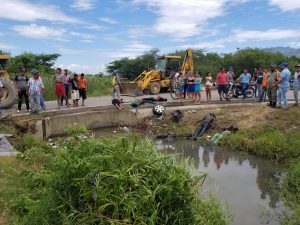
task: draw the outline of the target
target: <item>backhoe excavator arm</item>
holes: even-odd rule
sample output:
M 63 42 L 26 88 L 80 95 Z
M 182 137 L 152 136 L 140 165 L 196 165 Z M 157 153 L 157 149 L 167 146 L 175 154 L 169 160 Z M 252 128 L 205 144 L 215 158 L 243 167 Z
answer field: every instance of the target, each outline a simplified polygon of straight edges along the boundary
M 186 74 L 189 70 L 192 73 L 194 73 L 193 58 L 193 56 L 192 49 L 187 49 L 185 53 L 184 60 L 181 68 L 181 72 L 184 74 Z

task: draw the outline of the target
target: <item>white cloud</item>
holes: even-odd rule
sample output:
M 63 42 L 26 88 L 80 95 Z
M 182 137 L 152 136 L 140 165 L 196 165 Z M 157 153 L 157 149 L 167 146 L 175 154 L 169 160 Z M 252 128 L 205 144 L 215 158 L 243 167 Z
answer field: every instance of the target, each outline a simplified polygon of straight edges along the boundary
M 116 24 L 119 23 L 115 20 L 110 18 L 104 17 L 103 18 L 99 18 L 100 21 L 111 24 Z
M 97 73 L 105 71 L 105 65 L 83 65 L 74 63 L 66 65 L 62 64 L 61 64 L 54 66 L 57 67 L 67 69 L 70 71 L 77 73 L 98 74 Z
M 31 24 L 29 25 L 17 25 L 12 27 L 11 29 L 19 34 L 19 35 L 32 38 L 39 39 L 49 39 L 62 40 L 66 40 L 65 38 L 66 34 L 66 30 L 65 29 L 53 28 L 45 26 L 39 26 L 35 24 Z
M 72 5 L 70 6 L 73 8 L 74 8 L 79 11 L 84 11 L 93 9 L 95 6 L 95 1 L 93 0 L 74 0 Z
M 134 3 L 139 4 L 147 4 L 157 14 L 158 18 L 154 26 L 156 32 L 164 33 L 170 35 L 174 39 L 185 39 L 185 38 L 204 34 L 207 29 L 208 21 L 216 17 L 223 16 L 225 13 L 226 7 L 230 7 L 230 5 L 236 3 L 236 4 L 245 2 L 245 0 L 187 0 L 174 0 L 170 1 L 154 0 L 133 0 Z
M 131 38 L 138 38 L 146 36 L 155 36 L 155 35 L 152 31 L 150 27 L 138 25 L 134 26 L 132 26 L 128 29 L 127 33 L 128 31 L 128 37 Z
M 86 39 L 82 39 L 84 40 L 80 40 L 80 42 L 87 43 L 94 43 L 94 41 L 92 40 Z
M 279 8 L 283 11 L 285 12 L 287 11 L 291 11 L 295 10 L 300 9 L 300 0 L 288 0 L 290 1 L 282 0 L 269 0 L 269 4 L 275 6 Z
M 72 36 L 81 38 L 86 39 L 95 39 L 96 37 L 96 36 L 91 34 L 81 33 L 72 31 L 68 33 Z
M 12 45 L 11 45 L 0 43 L 0 50 L 8 50 L 16 48 Z
M 81 23 L 81 21 L 75 18 L 68 16 L 61 11 L 56 7 L 52 5 L 48 5 L 39 3 L 30 3 L 25 0 L 6 0 L 8 1 L 2 0 L 0 6 L 0 18 L 2 18 L 20 21 L 33 21 L 38 20 L 57 21 L 71 23 Z
M 90 24 L 85 27 L 88 29 L 95 30 L 99 31 L 97 30 L 102 30 L 103 28 L 104 27 L 96 24 Z
M 257 30 L 240 30 L 238 29 L 233 31 L 233 40 L 238 42 L 255 41 L 268 41 L 285 39 L 294 38 L 298 38 L 300 35 L 300 30 L 284 29 L 272 29 L 259 31 Z
M 198 43 L 199 44 L 189 45 L 183 45 L 179 47 L 184 48 L 189 48 L 187 47 L 202 49 L 223 48 L 228 44 L 240 43 L 244 42 L 259 41 L 265 41 L 286 40 L 300 37 L 300 30 L 284 29 L 277 29 L 261 30 L 263 31 L 257 30 L 248 30 L 236 29 L 231 32 L 233 34 L 225 38 L 223 38 L 218 40 L 210 41 L 206 42 L 206 41 Z

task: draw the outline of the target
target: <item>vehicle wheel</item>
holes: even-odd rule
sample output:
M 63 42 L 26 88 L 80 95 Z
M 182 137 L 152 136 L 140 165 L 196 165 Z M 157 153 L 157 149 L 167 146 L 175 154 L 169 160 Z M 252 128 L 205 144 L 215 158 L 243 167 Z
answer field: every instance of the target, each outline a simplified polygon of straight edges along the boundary
M 252 98 L 253 97 L 255 92 L 254 88 L 250 88 L 246 89 L 246 97 L 248 98 Z
M 159 116 L 160 116 L 164 113 L 165 109 L 165 107 L 161 105 L 155 105 L 153 108 L 153 114 Z
M 232 89 L 227 92 L 228 98 L 229 99 L 231 99 L 233 96 L 233 90 Z M 225 100 L 227 98 L 225 93 L 222 94 L 222 95 Z
M 3 95 L 1 99 L 1 103 L 3 108 L 10 108 L 15 102 L 17 95 L 15 87 L 13 83 L 9 80 L 1 80 L 1 81 L 3 85 Z
M 178 89 L 174 89 L 172 87 L 170 90 L 170 94 L 172 98 L 173 100 L 174 98 L 174 100 L 178 98 L 179 93 Z
M 153 83 L 150 83 L 149 88 L 151 94 L 154 95 L 161 93 L 160 92 L 160 87 L 159 83 L 155 82 L 151 82 Z

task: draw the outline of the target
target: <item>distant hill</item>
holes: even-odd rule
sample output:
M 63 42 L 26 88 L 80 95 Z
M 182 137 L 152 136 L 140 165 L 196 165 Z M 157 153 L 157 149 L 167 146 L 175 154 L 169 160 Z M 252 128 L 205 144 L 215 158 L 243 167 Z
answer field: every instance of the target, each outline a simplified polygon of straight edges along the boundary
M 283 47 L 272 47 L 270 48 L 265 48 L 264 50 L 276 53 L 277 52 L 281 53 L 286 56 L 290 56 L 294 55 L 298 57 L 300 57 L 300 48 Z

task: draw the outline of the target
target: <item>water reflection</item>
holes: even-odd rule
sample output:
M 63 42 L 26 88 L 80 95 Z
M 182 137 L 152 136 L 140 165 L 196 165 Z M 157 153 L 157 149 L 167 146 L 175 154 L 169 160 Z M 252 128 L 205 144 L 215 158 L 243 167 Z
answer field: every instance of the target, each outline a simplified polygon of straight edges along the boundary
M 225 151 L 209 145 L 204 145 L 197 142 L 183 141 L 160 140 L 155 143 L 162 153 L 176 154 L 181 158 L 192 158 L 193 164 L 198 171 L 207 172 L 213 179 L 206 185 L 209 190 L 217 183 L 220 198 L 227 201 L 235 216 L 233 224 L 264 224 L 261 220 L 260 216 L 264 209 L 269 210 L 278 210 L 282 205 L 280 198 L 280 192 L 281 170 L 278 165 L 266 160 L 260 159 L 254 156 L 237 152 Z M 271 222 L 267 224 L 278 224 L 275 221 Z

